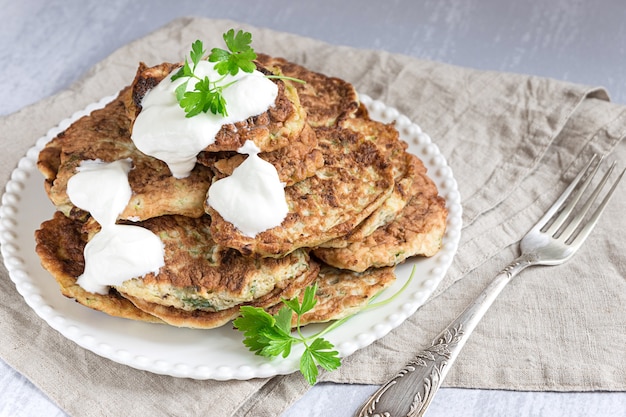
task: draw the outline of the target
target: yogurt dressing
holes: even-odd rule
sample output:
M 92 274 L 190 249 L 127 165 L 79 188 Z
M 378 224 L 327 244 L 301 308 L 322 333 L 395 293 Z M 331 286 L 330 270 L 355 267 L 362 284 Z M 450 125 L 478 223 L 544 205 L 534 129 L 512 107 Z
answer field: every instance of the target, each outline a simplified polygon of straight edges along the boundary
M 140 151 L 163 161 L 167 164 L 174 177 L 181 178 L 188 176 L 195 165 L 198 153 L 215 141 L 215 137 L 223 125 L 238 122 L 262 113 L 273 105 L 278 94 L 278 86 L 257 70 L 250 73 L 241 71 L 234 76 L 229 74 L 221 81 L 220 86 L 237 81 L 223 90 L 223 96 L 227 104 L 227 116 L 217 115 L 207 112 L 188 118 L 176 99 L 175 89 L 189 78 L 183 77 L 172 82 L 171 75 L 167 77 L 145 95 L 142 101 L 142 109 L 134 123 L 131 138 Z M 223 77 L 214 69 L 214 64 L 204 60 L 198 63 L 195 72 L 201 79 L 208 75 L 209 80 L 217 80 Z M 195 79 L 189 79 L 187 91 L 194 90 Z
M 128 174 L 132 166 L 130 158 L 109 163 L 105 163 L 100 160 L 82 161 L 77 173 L 68 180 L 67 192 L 71 202 L 78 207 L 91 213 L 92 217 L 100 224 L 101 230 L 94 235 L 84 248 L 85 270 L 76 283 L 89 292 L 104 294 L 108 293 L 108 286 L 119 285 L 129 279 L 142 276 L 151 272 L 156 274 L 164 264 L 164 246 L 161 240 L 149 230 L 138 226 L 116 224 L 116 219 L 129 202 L 132 193 L 128 180 Z
M 207 203 L 214 209 L 227 221 L 231 223 L 245 236 L 254 237 L 261 232 L 280 225 L 288 213 L 288 208 L 285 197 L 284 183 L 281 183 L 275 167 L 258 156 L 260 149 L 251 141 L 246 141 L 245 145 L 238 149 L 239 153 L 248 154 L 246 160 L 234 170 L 230 176 L 219 180 L 212 184 L 208 191 Z

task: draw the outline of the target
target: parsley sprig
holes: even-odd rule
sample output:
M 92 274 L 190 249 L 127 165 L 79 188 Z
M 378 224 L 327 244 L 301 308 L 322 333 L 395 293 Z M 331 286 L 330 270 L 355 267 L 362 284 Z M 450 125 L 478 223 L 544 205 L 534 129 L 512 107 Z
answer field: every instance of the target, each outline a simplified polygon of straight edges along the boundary
M 223 95 L 223 90 L 238 81 L 235 80 L 225 84 L 221 84 L 228 75 L 235 76 L 240 70 L 247 73 L 252 73 L 256 68 L 255 60 L 257 55 L 251 46 L 252 38 L 251 33 L 240 30 L 236 32 L 233 28 L 222 35 L 228 50 L 214 47 L 206 59 L 210 62 L 215 63 L 214 68 L 221 77 L 215 80 L 211 80 L 206 76 L 202 78 L 196 74 L 196 69 L 201 60 L 205 59 L 206 51 L 201 40 L 193 42 L 189 57 L 191 62 L 186 58 L 183 66 L 171 77 L 172 81 L 185 77 L 188 78 L 175 89 L 176 98 L 188 118 L 204 113 L 210 112 L 217 115 L 228 116 L 226 100 Z M 267 78 L 278 78 L 301 82 L 303 81 L 288 77 L 271 75 Z M 188 84 L 192 79 L 196 82 L 192 91 L 187 91 Z
M 222 36 L 229 50 L 225 50 L 220 48 L 213 48 L 209 57 L 209 62 L 216 62 L 215 68 L 220 75 L 229 74 L 233 76 L 237 74 L 240 69 L 247 73 L 251 73 L 257 68 L 253 61 L 258 57 L 251 46 L 252 38 L 251 33 L 240 30 L 235 34 L 234 28 L 230 30 Z
M 241 315 L 233 322 L 234 327 L 243 332 L 245 337 L 243 342 L 249 349 L 258 355 L 271 358 L 281 355 L 285 358 L 290 355 L 292 346 L 299 343 L 304 343 L 305 350 L 300 360 L 300 371 L 311 386 L 316 383 L 318 374 L 317 364 L 329 371 L 337 369 L 341 364 L 338 354 L 331 343 L 321 336 L 341 326 L 354 315 L 351 315 L 335 321 L 323 330 L 309 337 L 303 336 L 300 326 L 301 317 L 314 308 L 317 302 L 315 295 L 317 291 L 317 284 L 306 288 L 301 303 L 295 298 L 291 300 L 282 300 L 286 307 L 281 308 L 277 314 L 271 315 L 261 308 L 248 306 L 239 307 Z M 372 297 L 363 311 L 377 308 L 393 302 L 408 288 L 414 278 L 415 267 L 414 265 L 408 279 L 398 291 L 383 301 L 374 302 L 381 294 L 380 292 Z M 294 312 L 297 316 L 296 331 L 297 336 L 293 336 L 291 324 Z
M 229 50 L 214 48 L 208 58 L 209 62 L 217 62 L 214 67 L 221 76 L 218 80 L 210 80 L 206 75 L 203 79 L 196 74 L 197 66 L 207 53 L 201 40 L 195 40 L 190 51 L 191 65 L 186 57 L 184 65 L 170 78 L 174 81 L 187 76 L 187 80 L 180 84 L 175 91 L 176 97 L 180 105 L 185 111 L 188 118 L 210 111 L 211 113 L 227 116 L 226 102 L 222 91 L 234 82 L 221 85 L 227 74 L 236 75 L 240 69 L 250 74 L 256 67 L 253 61 L 257 56 L 251 46 L 251 34 L 240 30 L 236 34 L 232 28 L 223 37 Z M 196 83 L 192 91 L 187 91 L 188 82 L 195 79 Z
M 317 380 L 318 372 L 318 365 L 327 370 L 331 371 L 337 369 L 341 364 L 338 354 L 331 342 L 325 339 L 318 334 L 310 337 L 305 337 L 301 330 L 300 322 L 303 315 L 314 308 L 317 302 L 315 296 L 317 289 L 317 285 L 306 287 L 301 304 L 297 298 L 289 300 L 283 300 L 284 305 L 277 314 L 271 315 L 259 307 L 244 306 L 240 308 L 241 315 L 233 323 L 235 327 L 244 333 L 244 344 L 252 351 L 259 355 L 267 357 L 276 357 L 280 355 L 285 359 L 291 352 L 292 346 L 302 343 L 304 347 L 304 352 L 300 359 L 300 371 L 307 381 L 313 386 Z M 292 331 L 292 314 L 297 315 L 295 335 Z

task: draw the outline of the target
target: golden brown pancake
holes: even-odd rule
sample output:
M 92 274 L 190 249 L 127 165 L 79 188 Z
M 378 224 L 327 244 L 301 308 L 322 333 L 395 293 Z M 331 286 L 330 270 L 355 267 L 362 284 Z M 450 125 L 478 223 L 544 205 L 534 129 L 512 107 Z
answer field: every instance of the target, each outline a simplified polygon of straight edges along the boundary
M 361 273 L 334 268 L 323 264 L 316 282 L 318 286 L 316 297 L 317 302 L 314 308 L 302 316 L 300 324 L 322 323 L 347 317 L 363 309 L 373 297 L 392 284 L 396 278 L 392 267 L 371 269 Z M 272 314 L 276 314 L 283 304 L 278 304 L 268 310 Z M 293 315 L 292 326 L 296 325 L 297 315 Z M 298 298 L 302 302 L 302 292 Z
M 209 229 L 211 220 L 206 215 L 198 219 L 180 216 L 162 216 L 135 224 L 150 230 L 159 237 L 165 246 L 165 266 L 160 269 L 158 274 L 149 273 L 142 277 L 128 280 L 115 288 L 121 293 L 142 299 L 146 301 L 183 310 L 201 310 L 214 312 L 227 309 L 239 304 L 257 299 L 269 293 L 276 287 L 281 288 L 286 286 L 288 281 L 310 270 L 309 257 L 305 250 L 299 250 L 279 259 L 270 258 L 262 259 L 255 259 L 243 256 L 235 250 L 215 244 Z
M 53 276 L 59 285 L 62 295 L 74 299 L 79 303 L 95 310 L 101 311 L 110 315 L 130 319 L 158 323 L 163 323 L 160 319 L 137 308 L 113 289 L 106 295 L 97 294 L 86 291 L 76 283 L 76 278 L 82 274 L 85 264 L 83 252 L 86 241 L 85 234 L 81 231 L 82 223 L 64 216 L 61 212 L 56 212 L 53 218 L 43 223 L 40 229 L 35 232 L 36 252 L 40 258 L 42 266 Z
M 313 129 L 307 124 L 298 138 L 290 145 L 271 152 L 263 152 L 259 154 L 260 158 L 270 163 L 276 168 L 280 181 L 288 187 L 313 175 L 324 163 L 322 152 L 317 147 L 317 138 Z M 198 163 L 215 169 L 219 176 L 229 176 L 248 156 L 243 154 L 220 152 L 201 152 L 198 157 Z
M 383 155 L 371 141 L 367 141 L 361 133 L 337 127 L 315 127 L 318 145 L 323 154 L 325 163 L 314 175 L 285 189 L 286 198 L 289 211 L 281 225 L 260 233 L 253 238 L 245 236 L 232 224 L 224 220 L 220 214 L 208 205 L 206 209 L 212 219 L 211 230 L 214 239 L 221 245 L 233 248 L 247 255 L 255 254 L 261 256 L 280 257 L 299 248 L 313 247 L 348 233 L 382 204 L 392 192 L 394 184 L 391 168 Z
M 208 146 L 205 150 L 209 152 L 236 151 L 248 140 L 253 141 L 264 152 L 272 151 L 286 146 L 295 141 L 304 128 L 306 120 L 306 113 L 300 102 L 297 91 L 292 82 L 286 80 L 274 79 L 278 87 L 278 95 L 274 104 L 265 112 L 241 122 L 224 125 L 216 136 L 214 143 Z M 150 68 L 141 62 L 131 87 L 132 91 L 131 98 L 126 100 L 126 113 L 132 124 L 141 110 L 141 101 L 148 91 L 168 76 L 172 71 L 176 71 L 181 64 L 164 63 Z M 266 74 L 272 73 L 261 66 L 256 66 L 258 70 Z
M 332 248 L 339 248 L 344 247 L 351 243 L 360 242 L 364 240 L 378 229 L 394 221 L 411 200 L 416 192 L 421 192 L 413 187 L 413 184 L 421 180 L 420 176 L 425 173 L 425 168 L 419 159 L 415 156 L 406 152 L 402 158 L 405 162 L 402 177 L 396 179 L 393 192 L 391 194 L 378 209 L 374 211 L 371 215 L 346 235 L 320 245 L 321 247 Z M 399 164 L 399 161 L 393 161 Z
M 420 182 L 414 185 L 414 189 L 419 190 L 393 221 L 384 226 L 379 228 L 361 241 L 349 242 L 344 248 L 318 248 L 313 251 L 314 255 L 330 265 L 340 268 L 361 272 L 373 267 L 377 268 L 396 265 L 413 256 L 431 256 L 439 251 L 445 230 L 447 212 L 444 199 L 437 195 L 435 186 L 430 179 L 423 175 Z
M 297 277 L 288 281 L 284 288 L 276 288 L 269 293 L 255 300 L 238 305 L 225 310 L 214 312 L 202 310 L 195 310 L 189 311 L 150 302 L 122 293 L 122 295 L 132 302 L 140 309 L 160 318 L 166 323 L 174 326 L 204 329 L 209 329 L 222 326 L 239 315 L 241 306 L 245 305 L 254 307 L 269 308 L 280 303 L 283 298 L 288 299 L 296 297 L 304 288 L 312 283 L 318 275 L 319 267 L 317 263 L 311 262 L 309 270 Z
M 64 294 L 92 308 L 117 316 L 147 321 L 162 322 L 154 316 L 164 316 L 163 322 L 171 322 L 178 316 L 187 321 L 192 317 L 205 321 L 204 327 L 214 327 L 229 320 L 241 304 L 268 306 L 280 301 L 280 296 L 295 296 L 298 291 L 316 278 L 319 268 L 317 263 L 310 261 L 306 251 L 300 250 L 280 259 L 254 259 L 245 257 L 231 249 L 219 247 L 212 241 L 209 231 L 209 220 L 206 216 L 198 219 L 180 216 L 163 216 L 138 224 L 152 231 L 160 237 L 165 246 L 165 264 L 157 275 L 150 273 L 141 278 L 130 279 L 117 286 L 106 295 L 91 294 L 75 283 L 84 270 L 84 257 L 83 252 L 89 236 L 95 232 L 89 223 L 86 228 L 84 222 L 66 217 L 57 211 L 53 219 L 44 223 L 36 233 L 36 249 L 44 267 L 55 277 Z
M 75 173 L 82 160 L 99 160 L 107 162 L 128 158 L 132 159 L 133 167 L 128 178 L 132 191 L 130 202 L 120 216 L 121 219 L 142 220 L 163 215 L 176 214 L 200 218 L 204 213 L 203 205 L 206 193 L 213 177 L 212 169 L 198 164 L 187 178 L 175 179 L 166 164 L 139 151 L 130 138 L 130 124 L 125 114 L 123 102 L 130 93 L 130 89 L 124 89 L 118 97 L 102 109 L 93 111 L 90 115 L 80 118 L 46 145 L 39 155 L 38 168 L 45 176 L 45 188 L 53 204 L 66 215 L 86 215 L 71 203 L 67 194 L 67 182 Z
M 400 139 L 399 134 L 394 123 L 384 123 L 371 119 L 367 110 L 363 105 L 359 105 L 358 111 L 348 117 L 342 118 L 339 122 L 339 127 L 361 133 L 367 140 L 375 144 L 378 148 L 388 159 L 401 158 L 408 147 L 407 143 Z M 401 164 L 399 167 L 394 166 L 394 177 L 401 176 L 404 169 Z
M 307 120 L 310 125 L 316 127 L 321 126 L 325 127 L 337 125 L 339 121 L 352 115 L 357 111 L 359 104 L 358 95 L 351 84 L 338 78 L 311 71 L 304 67 L 288 61 L 282 58 L 271 57 L 264 54 L 259 54 L 257 59 L 260 64 L 284 75 L 305 81 L 305 83 L 293 83 L 298 92 L 299 99 L 307 114 Z
M 406 205 L 413 195 L 411 189 L 416 176 L 425 174 L 426 170 L 422 162 L 416 156 L 406 152 L 408 144 L 400 139 L 398 133 L 393 124 L 384 124 L 370 119 L 365 108 L 361 106 L 355 116 L 342 120 L 340 124 L 344 128 L 359 132 L 369 141 L 376 145 L 390 163 L 394 178 L 394 190 L 386 200 L 366 219 L 346 235 L 321 244 L 322 247 L 344 247 L 347 243 L 360 241 L 371 234 L 378 228 L 383 226 L 392 221 L 395 217 Z

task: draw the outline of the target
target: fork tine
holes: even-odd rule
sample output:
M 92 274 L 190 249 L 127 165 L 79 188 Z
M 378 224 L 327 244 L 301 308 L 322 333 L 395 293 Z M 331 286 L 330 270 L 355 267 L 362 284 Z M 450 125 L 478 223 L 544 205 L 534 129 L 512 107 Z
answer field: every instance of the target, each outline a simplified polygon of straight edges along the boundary
M 569 240 L 582 221 L 584 217 L 587 213 L 593 203 L 594 203 L 615 167 L 617 162 L 613 162 L 613 163 L 607 171 L 603 177 L 600 182 L 596 187 L 592 194 L 587 200 L 583 207 L 580 209 L 575 217 L 569 221 L 569 223 L 565 229 L 560 233 L 560 237 Z
M 539 229 L 543 229 L 547 225 L 549 220 L 554 216 L 581 180 L 592 164 L 597 158 L 597 154 L 594 154 L 590 161 L 586 165 L 578 174 L 549 209 L 547 211 L 536 224 Z M 550 234 L 554 233 L 552 230 Z
M 597 171 L 602 161 L 602 156 L 595 167 L 586 177 L 586 178 L 582 183 L 577 191 L 570 200 L 564 207 L 552 223 L 545 231 L 549 235 L 555 235 L 562 226 L 563 224 L 570 215 L 572 211 L 591 182 Z M 590 168 L 591 164 L 596 158 L 595 154 L 585 170 L 583 170 L 583 176 Z M 578 183 L 579 174 L 574 182 Z
M 571 243 L 572 246 L 577 247 L 581 245 L 589 235 L 595 226 L 600 217 L 603 212 L 605 207 L 610 200 L 623 176 L 626 171 L 626 167 L 613 184 L 611 188 L 606 195 L 601 203 L 596 209 L 586 225 L 582 229 Z

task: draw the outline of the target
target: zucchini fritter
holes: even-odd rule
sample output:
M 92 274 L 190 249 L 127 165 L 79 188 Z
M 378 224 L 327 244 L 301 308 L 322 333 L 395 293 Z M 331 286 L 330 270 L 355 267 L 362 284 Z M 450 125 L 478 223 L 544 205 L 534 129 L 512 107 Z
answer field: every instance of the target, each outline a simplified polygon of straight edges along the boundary
M 207 205 L 206 209 L 212 219 L 211 232 L 214 238 L 219 244 L 233 248 L 247 255 L 280 257 L 299 248 L 318 246 L 330 240 L 348 233 L 382 204 L 392 192 L 394 184 L 391 166 L 375 145 L 358 132 L 337 127 L 316 127 L 316 132 L 319 146 L 324 157 L 325 165 L 316 171 L 315 175 L 286 188 L 285 191 L 289 212 L 281 225 L 260 233 L 253 238 L 245 236 L 231 223 L 225 221 L 217 211 Z
M 264 113 L 239 123 L 223 126 L 214 143 L 198 154 L 198 163 L 187 178 L 175 179 L 166 164 L 137 150 L 131 139 L 132 123 L 141 110 L 141 100 L 148 91 L 181 65 L 166 63 L 149 68 L 141 63 L 133 82 L 110 103 L 73 123 L 44 147 L 39 156 L 38 167 L 45 177 L 45 190 L 58 210 L 35 234 L 37 252 L 43 265 L 56 279 L 63 294 L 91 308 L 115 316 L 176 326 L 207 329 L 222 326 L 238 316 L 240 305 L 259 306 L 274 314 L 282 306 L 281 300 L 301 296 L 303 288 L 317 281 L 317 307 L 303 316 L 301 324 L 323 322 L 343 318 L 363 308 L 371 298 L 395 281 L 394 266 L 413 256 L 432 256 L 439 250 L 445 229 L 447 213 L 445 203 L 418 157 L 407 152 L 408 144 L 401 140 L 393 123 L 385 124 L 371 119 L 350 82 L 311 71 L 294 63 L 260 54 L 257 61 L 262 72 L 298 78 L 306 83 L 275 80 L 280 90 L 274 106 Z M 159 236 L 165 247 L 165 264 L 157 273 L 129 279 L 103 295 L 87 292 L 75 282 L 85 267 L 83 248 L 100 227 L 89 214 L 73 206 L 67 195 L 67 183 L 83 160 L 113 161 L 127 158 L 134 162 L 128 178 L 133 195 L 117 222 L 129 222 L 148 229 Z M 289 212 L 281 225 L 259 233 L 253 238 L 245 236 L 206 203 L 206 195 L 213 181 L 229 176 L 247 157 L 235 151 L 250 139 L 261 149 L 259 156 L 274 166 L 284 187 Z
M 316 257 L 330 265 L 340 268 L 361 272 L 372 267 L 381 267 L 397 265 L 414 256 L 432 256 L 439 251 L 445 230 L 447 212 L 443 198 L 432 192 L 428 193 L 428 188 L 422 188 L 390 223 L 377 229 L 370 235 L 359 241 L 348 243 L 345 247 L 337 248 L 318 248 L 313 251 Z
M 77 168 L 83 160 L 99 160 L 106 162 L 129 158 L 133 161 L 133 168 L 129 174 L 129 183 L 133 193 L 127 207 L 120 215 L 120 219 L 143 220 L 164 215 L 175 214 L 198 218 L 204 214 L 203 204 L 205 196 L 213 177 L 213 171 L 207 167 L 198 164 L 187 178 L 175 179 L 166 164 L 159 160 L 145 155 L 136 148 L 130 137 L 130 123 L 125 114 L 123 101 L 130 93 L 129 88 L 122 90 L 119 96 L 102 109 L 97 110 L 75 122 L 46 145 L 39 155 L 38 168 L 44 174 L 46 191 L 53 204 L 61 211 L 69 216 L 82 216 L 86 214 L 72 204 L 67 194 L 67 182 L 76 172 Z
M 77 278 L 83 273 L 85 263 L 83 251 L 87 241 L 87 234 L 82 231 L 83 222 L 67 217 L 57 210 L 52 219 L 45 221 L 35 233 L 36 247 L 36 252 L 40 259 L 42 265 L 55 279 L 59 285 L 62 294 L 67 297 L 75 299 L 78 303 L 113 316 L 156 323 L 163 323 L 160 319 L 135 307 L 131 302 L 112 289 L 105 295 L 88 292 L 76 283 Z
M 290 145 L 300 135 L 306 124 L 307 117 L 304 109 L 300 102 L 298 93 L 292 83 L 288 80 L 276 79 L 272 80 L 278 85 L 278 95 L 274 105 L 265 112 L 241 122 L 224 125 L 216 137 L 214 143 L 208 146 L 205 150 L 209 152 L 235 151 L 242 146 L 248 140 L 252 140 L 263 152 L 269 152 Z M 127 116 L 132 124 L 141 110 L 141 101 L 147 92 L 180 66 L 179 64 L 164 63 L 150 68 L 141 62 L 131 87 L 131 95 L 125 100 Z M 257 66 L 258 70 L 266 74 L 271 74 L 272 72 L 262 67 Z

